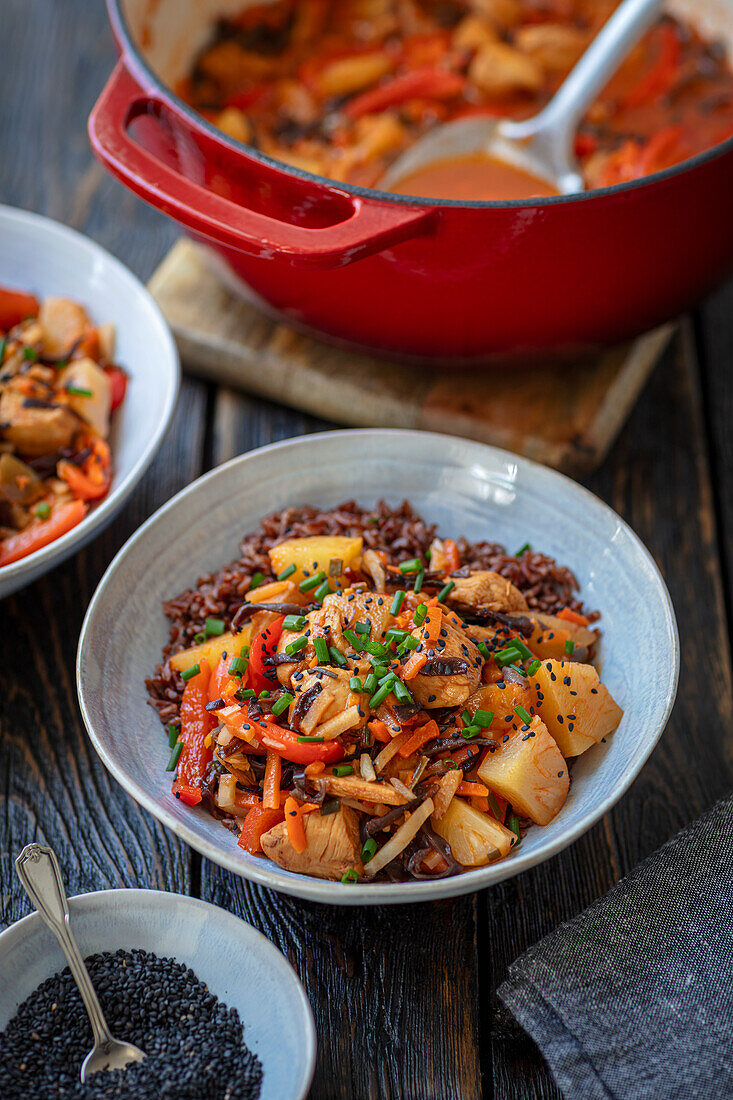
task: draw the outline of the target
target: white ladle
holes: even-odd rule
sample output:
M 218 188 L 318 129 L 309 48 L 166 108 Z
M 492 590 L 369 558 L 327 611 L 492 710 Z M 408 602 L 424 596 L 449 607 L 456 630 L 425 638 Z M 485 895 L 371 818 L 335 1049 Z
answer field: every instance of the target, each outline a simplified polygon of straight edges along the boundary
M 586 110 L 629 52 L 654 21 L 662 5 L 662 0 L 623 0 L 589 46 L 553 97 L 537 115 L 523 121 L 499 120 L 488 117 L 472 117 L 445 123 L 432 130 L 405 151 L 388 169 L 378 186 L 387 191 L 405 177 L 437 161 L 470 156 L 483 155 L 506 163 L 550 184 L 564 195 L 584 190 L 584 179 L 578 171 L 573 149 L 577 127 Z

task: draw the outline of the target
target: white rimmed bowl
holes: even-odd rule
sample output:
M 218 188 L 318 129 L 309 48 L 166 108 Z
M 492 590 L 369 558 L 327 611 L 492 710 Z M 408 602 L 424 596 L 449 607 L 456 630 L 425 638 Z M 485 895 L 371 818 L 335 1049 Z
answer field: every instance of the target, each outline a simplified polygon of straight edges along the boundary
M 147 290 L 124 265 L 95 243 L 75 231 L 42 216 L 0 205 L 0 284 L 34 293 L 41 299 L 49 295 L 69 296 L 85 307 L 94 323 L 113 322 L 116 328 L 116 359 L 130 375 L 125 400 L 113 417 L 110 439 L 114 468 L 112 486 L 106 498 L 91 509 L 80 525 L 45 547 L 13 564 L 0 567 L 0 598 L 32 582 L 89 541 L 113 518 L 133 491 L 154 456 L 169 425 L 178 392 L 180 369 L 176 347 L 162 314 Z
M 449 436 L 409 431 L 351 430 L 313 435 L 268 446 L 233 460 L 194 482 L 151 517 L 120 551 L 105 574 L 90 604 L 79 643 L 77 681 L 81 708 L 92 742 L 108 769 L 138 802 L 205 856 L 249 879 L 294 895 L 332 904 L 375 904 L 425 900 L 461 894 L 494 884 L 544 861 L 574 841 L 614 805 L 635 778 L 664 729 L 675 698 L 679 665 L 678 631 L 666 586 L 650 555 L 630 528 L 606 505 L 566 477 L 504 451 Z M 445 535 L 502 541 L 511 549 L 528 541 L 576 571 L 587 605 L 603 609 L 603 679 L 626 712 L 619 728 L 606 742 L 589 750 L 574 764 L 572 789 L 564 809 L 548 827 L 531 829 L 516 854 L 496 864 L 437 881 L 348 885 L 291 873 L 237 848 L 236 837 L 199 808 L 191 810 L 171 796 L 167 738 L 147 702 L 143 680 L 150 673 L 167 638 L 167 623 L 159 604 L 237 556 L 239 540 L 267 514 L 291 505 L 333 506 L 350 497 L 368 505 L 383 497 L 394 504 L 406 498 Z M 654 661 L 638 659 L 640 654 L 654 654 Z
M 289 962 L 263 935 L 237 917 L 202 900 L 163 891 L 122 889 L 89 893 L 69 898 L 71 925 L 84 957 L 98 952 L 137 948 L 175 959 L 191 968 L 221 1001 L 237 1009 L 244 1026 L 244 1040 L 263 1065 L 262 1100 L 299 1100 L 307 1094 L 315 1065 L 316 1037 L 310 1005 L 300 982 Z M 17 922 L 0 935 L 0 1034 L 21 1004 L 45 979 L 67 966 L 56 939 L 36 913 Z M 33 1083 L 28 1083 L 30 1097 Z

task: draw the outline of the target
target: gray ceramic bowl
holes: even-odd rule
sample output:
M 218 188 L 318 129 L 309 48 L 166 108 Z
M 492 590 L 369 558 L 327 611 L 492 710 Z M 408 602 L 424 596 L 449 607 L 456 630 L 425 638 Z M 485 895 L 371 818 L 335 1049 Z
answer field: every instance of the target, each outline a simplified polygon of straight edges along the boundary
M 125 503 L 154 457 L 170 422 L 178 391 L 180 369 L 176 347 L 167 324 L 149 292 L 118 260 L 86 237 L 47 218 L 0 205 L 0 284 L 32 292 L 38 296 L 65 295 L 83 304 L 95 324 L 113 322 L 116 328 L 116 360 L 128 371 L 129 381 L 124 403 L 113 417 L 110 439 L 114 466 L 112 485 L 107 496 L 91 508 L 83 522 L 47 546 L 18 561 L 0 568 L 0 598 L 30 583 L 82 547 L 107 524 Z
M 307 1094 L 315 1064 L 316 1040 L 312 1013 L 300 981 L 285 957 L 262 934 L 229 912 L 201 900 L 163 891 L 121 889 L 96 892 L 69 898 L 72 927 L 83 956 L 105 951 L 138 948 L 166 957 L 173 957 L 192 969 L 219 999 L 240 1012 L 246 1044 L 259 1057 L 263 1067 L 262 1100 L 301 1100 Z M 66 963 L 57 941 L 37 913 L 18 921 L 0 935 L 0 1034 L 21 1004 L 41 982 L 64 968 Z
M 634 533 L 611 509 L 569 479 L 509 453 L 449 436 L 407 431 L 355 430 L 313 435 L 265 447 L 227 463 L 192 484 L 159 510 L 125 545 L 106 572 L 88 610 L 80 639 L 77 674 L 80 704 L 91 739 L 106 766 L 135 799 L 206 857 L 252 880 L 295 895 L 333 904 L 377 904 L 423 900 L 467 893 L 506 879 L 549 858 L 577 839 L 617 801 L 635 778 L 663 731 L 675 697 L 679 660 L 676 624 L 668 593 L 655 563 Z M 584 754 L 573 768 L 573 785 L 564 809 L 548 827 L 531 829 L 516 854 L 496 864 L 437 881 L 348 885 L 290 873 L 237 847 L 236 837 L 199 808 L 193 811 L 170 796 L 167 739 L 145 698 L 144 678 L 152 669 L 167 638 L 167 624 L 159 604 L 236 556 L 242 535 L 256 528 L 261 517 L 275 510 L 310 503 L 328 508 L 350 497 L 369 505 L 382 497 L 395 504 L 406 498 L 444 534 L 501 541 L 511 549 L 528 541 L 576 571 L 587 605 L 603 609 L 603 678 L 626 713 L 616 734 Z M 655 661 L 638 660 L 638 655 L 651 653 Z

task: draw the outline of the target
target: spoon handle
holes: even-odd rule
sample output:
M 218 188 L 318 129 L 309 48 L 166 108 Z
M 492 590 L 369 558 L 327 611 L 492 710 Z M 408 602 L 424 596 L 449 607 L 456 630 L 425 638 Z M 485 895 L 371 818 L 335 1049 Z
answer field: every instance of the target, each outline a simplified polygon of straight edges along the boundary
M 100 1045 L 113 1040 L 85 964 L 70 928 L 68 903 L 57 859 L 52 849 L 36 843 L 32 843 L 23 848 L 15 862 L 17 873 L 26 891 L 38 913 L 55 935 L 67 960 L 73 977 L 79 989 L 89 1016 L 93 1032 L 95 1044 Z
M 604 25 L 553 97 L 539 113 L 526 121 L 501 123 L 500 130 L 506 137 L 518 140 L 539 136 L 550 138 L 558 152 L 569 162 L 574 134 L 580 120 L 588 107 L 618 68 L 623 59 L 654 21 L 662 6 L 662 0 L 623 0 Z

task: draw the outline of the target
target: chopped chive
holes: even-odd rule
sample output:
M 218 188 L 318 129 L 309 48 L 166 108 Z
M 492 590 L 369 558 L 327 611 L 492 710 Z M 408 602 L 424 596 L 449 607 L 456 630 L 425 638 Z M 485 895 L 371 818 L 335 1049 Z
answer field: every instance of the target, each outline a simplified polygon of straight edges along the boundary
M 285 616 L 282 625 L 283 630 L 288 631 L 299 631 L 304 629 L 306 625 L 306 620 L 305 616 L 292 614 Z
M 196 633 L 193 637 L 193 641 L 195 645 L 201 645 L 206 639 L 205 631 L 201 631 Z
M 497 820 L 501 822 L 503 818 L 497 799 L 492 791 L 488 791 L 487 795 L 487 799 L 491 811 Z
M 250 591 L 262 585 L 263 581 L 265 580 L 265 576 L 262 572 L 258 571 L 252 576 L 249 588 Z
M 499 668 L 521 661 L 522 656 L 520 652 L 515 648 L 513 644 L 511 644 L 498 651 L 494 654 L 494 658 Z
M 396 679 L 392 689 L 398 701 L 402 703 L 407 703 L 412 702 L 412 696 L 409 690 L 401 680 Z
M 330 588 L 328 580 L 326 578 L 314 592 L 314 596 L 320 603 L 330 592 Z
M 250 645 L 243 645 L 240 649 L 240 655 L 244 660 L 249 660 L 250 650 Z
M 294 696 L 289 692 L 285 692 L 272 704 L 271 713 L 277 716 L 281 715 L 290 705 L 294 700 Z
M 74 395 L 83 396 L 89 398 L 93 397 L 93 392 L 89 389 L 72 385 L 68 385 L 65 387 L 67 393 Z
M 324 743 L 324 737 L 316 735 L 312 736 L 298 735 L 296 740 L 300 743 Z
M 473 721 L 473 717 L 467 709 L 464 709 L 461 715 L 462 720 L 466 726 L 471 725 Z
M 475 724 L 466 726 L 461 732 L 464 738 L 468 740 L 473 738 L 477 736 L 481 731 L 481 727 Z
M 222 619 L 216 618 L 207 618 L 205 621 L 205 632 L 206 636 L 218 636 L 223 635 L 226 629 L 226 624 Z
M 348 640 L 357 652 L 361 652 L 364 648 L 364 644 L 361 638 L 351 629 L 347 629 L 343 631 L 343 637 Z
M 341 880 L 342 884 L 353 884 L 358 882 L 358 874 L 352 867 L 343 874 Z
M 35 510 L 35 515 L 39 518 L 44 520 L 48 518 L 50 514 L 50 507 L 48 503 L 42 501 Z
M 291 656 L 297 653 L 308 646 L 308 639 L 305 635 L 301 635 L 285 646 L 285 653 Z
M 241 676 L 246 670 L 247 666 L 247 662 L 243 660 L 240 656 L 236 656 L 229 665 L 228 672 L 230 676 Z
M 526 674 L 524 669 L 519 663 L 513 663 L 502 667 L 512 670 L 518 674 L 524 677 Z
M 391 671 L 383 664 L 373 660 L 372 665 L 373 673 L 379 682 L 386 675 Z
M 340 811 L 340 799 L 336 798 L 332 798 L 323 802 L 320 811 L 321 816 L 325 816 Z
M 408 636 L 408 632 L 397 628 L 390 628 L 385 634 L 385 639 L 391 642 L 401 642 Z
M 516 814 L 513 813 L 509 815 L 507 823 L 508 828 L 516 835 L 518 842 L 521 838 L 519 823 L 519 820 Z
M 363 688 L 365 693 L 373 694 L 377 687 L 377 678 L 374 672 L 372 672 L 365 678 Z
M 473 717 L 473 722 L 477 725 L 483 728 L 489 728 L 494 718 L 494 712 L 491 712 L 478 708 Z
M 368 622 L 360 622 L 362 621 L 354 623 L 354 628 L 357 633 L 361 635 L 369 635 L 371 632 L 371 624 Z
M 517 550 L 514 556 L 519 557 L 523 555 L 526 551 L 531 551 L 531 546 L 529 543 L 525 543 Z
M 442 762 L 445 767 L 449 769 L 454 769 L 458 767 L 456 761 L 451 758 L 445 758 Z
M 572 639 L 568 639 L 565 643 L 565 653 L 569 655 L 573 654 L 575 647 L 575 643 Z
M 23 350 L 23 358 L 26 360 L 35 362 L 38 358 L 38 354 L 35 348 L 29 346 L 25 346 Z M 67 387 L 68 392 L 73 392 L 71 387 Z
M 422 562 L 417 558 L 413 558 L 401 563 L 398 568 L 402 574 L 406 574 L 417 573 L 423 569 Z
M 333 768 L 332 774 L 336 777 L 343 777 L 354 774 L 352 765 L 346 764 L 344 765 L 338 765 Z
M 235 693 L 235 697 L 238 701 L 242 702 L 246 700 L 252 699 L 256 697 L 256 693 L 254 689 L 250 688 L 245 689 L 240 689 Z
M 179 727 L 178 727 L 172 723 L 168 723 L 168 738 L 169 746 L 172 750 L 178 739 L 179 732 Z
M 387 697 L 390 693 L 392 688 L 392 682 L 388 682 L 379 687 L 370 700 L 370 706 L 374 708 L 378 707 Z
M 405 590 L 398 590 L 394 595 L 390 609 L 390 613 L 394 616 L 398 615 L 406 595 Z
M 396 673 L 391 670 L 386 670 L 386 672 L 379 678 L 378 682 L 380 686 L 388 681 L 391 685 L 397 678 Z
M 183 741 L 177 741 L 173 748 L 167 765 L 165 770 L 170 772 L 176 768 L 182 752 L 183 746 Z
M 514 708 L 515 712 L 522 720 L 527 726 L 531 725 L 532 720 L 529 714 L 525 708 L 521 705 Z
M 297 569 L 295 563 L 292 563 L 284 569 L 281 573 L 277 574 L 277 581 L 285 581 L 295 573 Z
M 357 693 L 363 693 L 364 689 L 361 680 L 358 676 L 352 676 L 349 680 L 349 687 L 352 692 Z
M 419 639 L 411 635 L 407 635 L 402 642 L 400 648 L 413 651 L 417 649 L 421 644 Z
M 337 665 L 341 667 L 347 667 L 347 661 L 341 653 L 335 646 L 331 646 L 329 651 L 332 661 Z
M 446 583 L 439 593 L 437 598 L 439 602 L 443 602 L 455 587 L 455 582 L 451 580 Z
M 313 590 L 323 583 L 326 579 L 326 575 L 324 571 L 319 571 L 318 573 L 301 581 L 299 585 L 299 590 L 304 593 Z
M 272 692 L 266 689 L 259 692 L 259 699 L 270 699 L 272 695 Z
M 329 662 L 330 655 L 328 645 L 324 637 L 316 637 L 313 641 L 316 656 L 319 663 L 323 664 Z
M 2 363 L 7 345 L 7 337 L 2 337 L 0 340 L 0 363 Z
M 388 648 L 381 643 L 373 641 L 364 640 L 361 644 L 363 649 L 373 657 L 382 658 L 388 655 Z
M 413 618 L 414 624 L 419 627 L 425 620 L 427 613 L 427 605 L 424 603 L 419 603 L 414 613 Z
M 376 840 L 370 837 L 364 844 L 361 855 L 362 861 L 365 863 L 369 862 L 374 856 L 378 850 L 378 846 Z
M 476 644 L 479 650 L 483 657 L 487 660 L 491 659 L 492 654 L 488 647 L 484 641 L 480 641 Z
M 416 593 L 420 593 L 424 579 L 425 574 L 422 568 L 418 573 L 412 590 Z
M 530 659 L 534 656 L 531 651 L 520 638 L 512 638 L 509 645 L 514 647 L 523 659 Z
M 181 672 L 181 678 L 186 682 L 194 676 L 199 674 L 200 670 L 200 665 L 197 663 L 188 668 Z
M 527 675 L 530 676 L 534 675 L 541 666 L 542 662 L 538 659 L 534 659 L 527 667 Z

